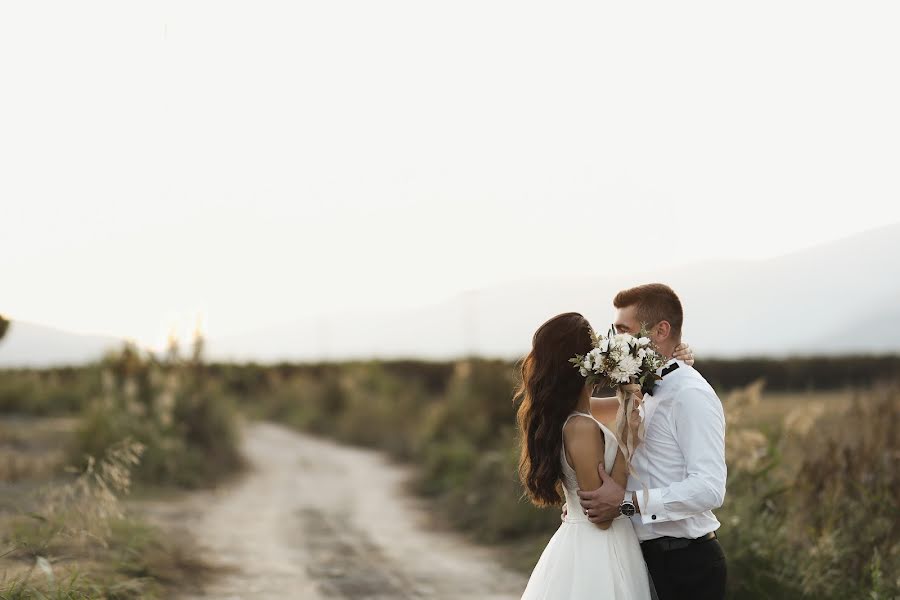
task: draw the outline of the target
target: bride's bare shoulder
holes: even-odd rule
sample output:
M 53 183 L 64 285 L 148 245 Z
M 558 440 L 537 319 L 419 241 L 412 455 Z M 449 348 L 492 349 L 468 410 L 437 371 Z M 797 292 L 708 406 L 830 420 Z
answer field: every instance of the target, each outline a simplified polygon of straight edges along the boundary
M 568 451 L 573 454 L 585 452 L 589 454 L 593 454 L 593 450 L 603 445 L 604 441 L 604 434 L 602 429 L 594 419 L 585 415 L 574 415 L 564 426 L 564 443 Z

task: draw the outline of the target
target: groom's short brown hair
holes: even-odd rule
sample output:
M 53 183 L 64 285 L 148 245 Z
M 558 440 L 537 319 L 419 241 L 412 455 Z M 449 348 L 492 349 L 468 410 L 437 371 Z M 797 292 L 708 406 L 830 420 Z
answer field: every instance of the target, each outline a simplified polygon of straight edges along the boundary
M 616 308 L 624 308 L 630 306 L 635 306 L 638 319 L 650 328 L 662 321 L 667 321 L 671 326 L 673 334 L 680 339 L 683 325 L 683 311 L 681 302 L 678 296 L 669 286 L 659 283 L 651 283 L 638 286 L 620 291 L 615 297 L 613 303 Z

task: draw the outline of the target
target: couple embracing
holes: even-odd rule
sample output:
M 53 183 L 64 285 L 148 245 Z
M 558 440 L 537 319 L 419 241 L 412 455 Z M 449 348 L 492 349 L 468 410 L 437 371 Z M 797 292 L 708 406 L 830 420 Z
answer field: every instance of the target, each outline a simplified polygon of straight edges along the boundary
M 562 524 L 546 546 L 530 577 L 522 600 L 697 600 L 725 598 L 726 560 L 715 534 L 720 525 L 712 510 L 721 506 L 725 493 L 726 471 L 724 452 L 725 419 L 722 404 L 711 386 L 693 367 L 691 348 L 681 343 L 683 312 L 679 297 L 664 284 L 648 284 L 620 292 L 615 299 L 616 321 L 608 336 L 597 335 L 582 314 L 566 313 L 549 320 L 534 333 L 532 349 L 522 363 L 522 381 L 517 393 L 521 445 L 520 476 L 529 499 L 538 506 L 563 506 Z M 605 407 L 618 402 L 615 431 L 600 422 Z M 594 398 L 591 393 L 597 384 L 618 388 L 616 398 Z

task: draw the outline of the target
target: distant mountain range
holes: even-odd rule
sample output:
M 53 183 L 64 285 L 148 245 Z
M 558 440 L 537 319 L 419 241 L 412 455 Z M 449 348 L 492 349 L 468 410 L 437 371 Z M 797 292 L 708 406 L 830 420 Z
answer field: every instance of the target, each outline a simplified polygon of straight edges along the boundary
M 629 277 L 590 277 L 531 280 L 463 293 L 440 304 L 404 311 L 343 313 L 272 327 L 238 336 L 211 339 L 207 345 L 212 359 L 260 361 L 415 357 L 435 359 L 474 355 L 514 358 L 528 351 L 533 331 L 548 318 L 563 311 L 578 310 L 587 316 L 598 330 L 606 330 L 614 312 L 610 301 L 619 289 L 654 281 L 669 283 L 681 296 L 685 309 L 685 337 L 701 356 L 723 356 L 864 353 L 900 352 L 900 225 L 892 225 L 820 246 L 772 259 L 756 261 L 714 261 L 664 271 L 637 273 Z M 0 347 L 0 366 L 84 363 L 97 358 L 108 348 L 121 342 L 112 338 L 72 334 L 15 320 Z M 765 243 L 765 232 L 760 233 L 760 243 Z
M 97 360 L 108 350 L 121 345 L 122 341 L 113 337 L 79 334 L 27 322 L 12 320 L 5 336 L 0 342 L 0 367 L 32 366 L 37 367 L 63 365 L 81 364 Z
M 411 311 L 345 313 L 211 341 L 210 352 L 222 358 L 262 360 L 369 357 L 408 357 L 443 358 L 470 355 L 517 357 L 528 351 L 534 330 L 549 317 L 573 309 L 586 315 L 597 329 L 605 331 L 614 313 L 611 301 L 618 290 L 638 284 L 658 281 L 670 284 L 681 297 L 685 308 L 685 338 L 701 355 L 731 357 L 753 355 L 827 354 L 900 351 L 900 225 L 894 225 L 777 258 L 757 261 L 717 261 L 625 277 L 584 277 L 524 281 L 465 293 L 440 304 Z M 760 233 L 760 243 L 765 243 L 765 232 Z

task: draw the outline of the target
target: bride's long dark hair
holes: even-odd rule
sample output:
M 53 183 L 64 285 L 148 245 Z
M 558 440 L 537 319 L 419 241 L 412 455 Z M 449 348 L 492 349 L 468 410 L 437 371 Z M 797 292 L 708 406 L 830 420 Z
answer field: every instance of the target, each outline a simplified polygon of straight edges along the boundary
M 538 506 L 554 506 L 561 503 L 560 482 L 562 471 L 560 456 L 562 445 L 562 427 L 566 418 L 575 409 L 586 381 L 569 360 L 577 354 L 585 354 L 592 349 L 591 329 L 589 323 L 581 314 L 572 312 L 558 315 L 542 325 L 533 336 L 532 348 L 521 364 L 521 379 L 513 401 L 520 402 L 517 413 L 520 444 L 519 477 L 531 502 Z

